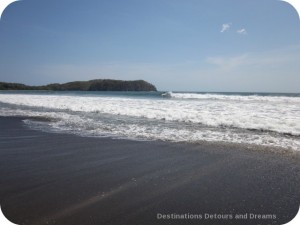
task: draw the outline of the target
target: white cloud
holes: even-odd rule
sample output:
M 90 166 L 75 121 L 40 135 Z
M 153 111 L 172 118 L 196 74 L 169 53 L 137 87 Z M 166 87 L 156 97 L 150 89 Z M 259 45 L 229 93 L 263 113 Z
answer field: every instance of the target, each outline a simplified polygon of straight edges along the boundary
M 247 33 L 246 29 L 244 28 L 237 30 L 238 35 L 239 34 L 246 35 Z
M 210 76 L 207 78 L 202 74 L 200 82 L 208 80 L 212 83 L 205 84 L 209 87 L 213 87 L 219 90 L 225 90 L 263 92 L 291 92 L 300 93 L 299 84 L 300 80 L 299 71 L 300 66 L 299 62 L 300 54 L 300 46 L 295 45 L 261 52 L 251 52 L 239 55 L 225 56 L 220 55 L 218 56 L 206 58 L 205 63 L 209 66 L 207 71 L 203 71 Z
M 222 28 L 220 32 L 222 33 L 228 30 L 229 28 L 230 30 L 231 24 L 229 23 L 225 24 L 224 25 L 223 23 Z
M 258 68 L 262 69 L 275 67 L 279 67 L 286 68 L 288 64 L 289 66 L 294 64 L 293 68 L 297 64 L 299 57 L 300 51 L 300 46 L 293 46 L 280 49 L 276 49 L 271 51 L 251 53 L 247 53 L 235 56 L 223 56 L 207 57 L 205 61 L 207 63 L 215 66 L 221 71 L 231 71 L 240 68 L 245 68 L 245 66 L 252 68 Z

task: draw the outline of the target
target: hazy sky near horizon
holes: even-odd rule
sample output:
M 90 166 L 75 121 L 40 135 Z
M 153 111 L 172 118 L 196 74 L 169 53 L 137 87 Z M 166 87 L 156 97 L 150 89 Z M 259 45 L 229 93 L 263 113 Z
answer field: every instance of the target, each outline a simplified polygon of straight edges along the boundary
M 300 92 L 300 21 L 295 9 L 287 3 L 275 0 L 115 0 L 24 0 L 11 4 L 4 12 L 0 21 L 0 81 L 23 83 L 33 85 L 105 78 L 130 80 L 143 79 L 155 84 L 159 90 L 196 91 L 248 91 L 271 92 Z

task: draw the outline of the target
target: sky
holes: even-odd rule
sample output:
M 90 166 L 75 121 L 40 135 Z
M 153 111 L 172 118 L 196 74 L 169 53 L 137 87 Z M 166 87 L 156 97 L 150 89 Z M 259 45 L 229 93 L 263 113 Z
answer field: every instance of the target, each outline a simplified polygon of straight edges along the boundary
M 137 80 L 143 79 L 154 84 L 161 91 L 272 92 L 300 92 L 300 21 L 296 10 L 288 3 L 277 0 L 111 0 L 23 0 L 11 4 L 5 10 L 0 21 L 0 81 L 23 83 L 30 85 L 38 85 L 52 83 L 61 83 L 78 80 L 105 79 Z

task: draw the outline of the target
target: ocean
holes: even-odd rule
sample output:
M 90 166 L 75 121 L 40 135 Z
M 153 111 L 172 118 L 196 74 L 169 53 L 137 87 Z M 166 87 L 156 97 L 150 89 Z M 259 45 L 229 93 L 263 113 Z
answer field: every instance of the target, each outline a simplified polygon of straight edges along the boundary
M 0 116 L 16 116 L 29 117 L 24 120 L 25 124 L 35 129 L 53 132 L 73 133 L 78 135 L 87 136 L 121 138 L 139 140 L 156 140 L 193 143 L 214 142 L 226 144 L 240 144 L 249 146 L 266 147 L 272 149 L 281 149 L 295 151 L 300 151 L 300 94 L 260 93 L 199 93 L 177 92 L 84 92 L 70 91 L 66 92 L 40 91 L 0 91 Z

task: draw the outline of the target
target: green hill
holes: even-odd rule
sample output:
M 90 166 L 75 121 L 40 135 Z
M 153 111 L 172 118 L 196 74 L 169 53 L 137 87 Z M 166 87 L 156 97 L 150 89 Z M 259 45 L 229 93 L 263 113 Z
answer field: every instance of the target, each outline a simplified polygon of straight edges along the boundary
M 0 90 L 42 90 L 65 91 L 157 91 L 155 86 L 143 80 L 129 81 L 118 80 L 104 79 L 96 79 L 98 80 L 82 81 L 77 81 L 60 84 L 56 83 L 42 86 L 28 86 L 23 84 L 15 83 L 10 83 L 0 82 Z

